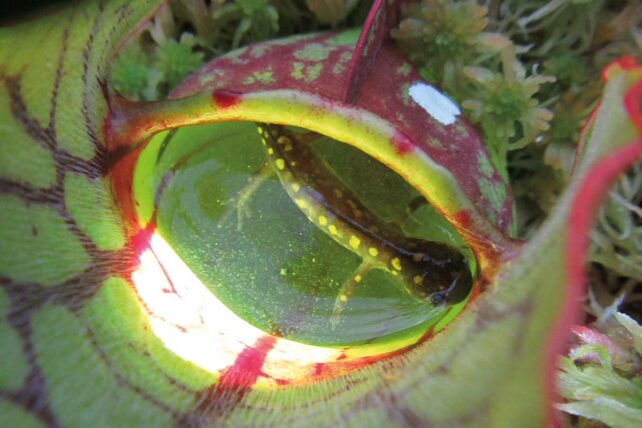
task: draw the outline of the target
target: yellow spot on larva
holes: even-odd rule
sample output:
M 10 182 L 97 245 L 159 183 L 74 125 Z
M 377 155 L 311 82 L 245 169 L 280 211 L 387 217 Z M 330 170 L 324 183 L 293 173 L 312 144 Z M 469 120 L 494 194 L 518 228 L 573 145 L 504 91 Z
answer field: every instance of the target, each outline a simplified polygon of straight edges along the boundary
M 284 170 L 285 166 L 285 161 L 282 159 L 280 158 L 276 160 L 276 165 L 279 170 Z
M 307 205 L 306 201 L 303 199 L 299 199 L 301 198 L 297 199 L 296 198 L 295 202 L 299 208 L 305 208 Z
M 286 151 L 284 152 L 288 152 L 292 150 L 293 148 L 292 144 L 287 144 L 284 150 Z
M 325 215 L 320 215 L 318 219 L 318 223 L 322 226 L 323 226 L 327 225 L 328 221 L 327 217 L 323 216 Z
M 271 148 L 268 148 L 268 154 L 272 155 L 274 152 L 273 148 L 269 147 Z
M 298 183 L 292 183 L 292 185 L 291 186 L 294 192 L 298 192 L 300 189 L 300 184 Z
M 356 275 L 354 278 L 355 282 L 360 283 L 362 279 L 362 276 L 360 275 Z
M 341 294 L 339 297 L 340 301 L 345 302 L 347 301 L 347 296 L 345 294 Z
M 259 135 L 262 135 L 264 131 L 262 127 L 257 127 L 257 131 Z
M 378 249 L 374 247 L 370 247 L 368 251 L 371 256 L 376 257 L 378 254 Z
M 392 259 L 391 263 L 394 269 L 398 270 L 396 271 L 401 271 L 402 269 L 402 267 L 399 258 L 396 258 L 396 257 Z
M 414 284 L 418 285 L 422 283 L 422 277 L 418 275 L 417 275 L 413 277 L 413 280 Z
M 262 137 L 261 141 L 264 146 L 268 144 L 267 143 L 265 139 L 263 138 Z
M 397 276 L 400 274 L 396 271 L 393 271 L 391 272 L 393 276 Z
M 349 243 L 352 248 L 356 249 L 359 247 L 360 243 L 361 242 L 359 238 L 353 235 L 354 236 L 351 236 Z
M 291 142 L 289 138 L 285 136 L 280 136 L 279 138 L 278 136 L 277 142 L 280 144 L 291 144 Z
M 337 235 L 338 231 L 335 225 L 330 225 L 328 228 L 329 232 L 333 235 Z

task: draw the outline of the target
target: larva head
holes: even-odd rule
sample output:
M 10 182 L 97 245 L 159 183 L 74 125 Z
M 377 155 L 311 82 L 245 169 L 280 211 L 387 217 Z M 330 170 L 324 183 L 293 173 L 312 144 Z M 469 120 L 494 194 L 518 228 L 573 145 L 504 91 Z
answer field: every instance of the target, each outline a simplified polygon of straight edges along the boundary
M 419 247 L 405 260 L 403 273 L 406 285 L 409 291 L 413 296 L 434 306 L 440 306 L 446 304 L 455 304 L 464 300 L 470 293 L 473 283 L 473 278 L 467 260 L 459 251 L 447 245 L 435 242 L 423 241 Z

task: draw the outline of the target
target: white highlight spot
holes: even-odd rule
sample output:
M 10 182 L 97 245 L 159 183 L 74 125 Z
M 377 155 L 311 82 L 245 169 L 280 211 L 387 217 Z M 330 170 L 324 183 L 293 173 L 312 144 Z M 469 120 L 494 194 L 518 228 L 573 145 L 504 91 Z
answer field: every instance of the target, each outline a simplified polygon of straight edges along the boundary
M 244 350 L 266 334 L 240 318 L 215 297 L 158 233 L 153 233 L 149 247 L 140 254 L 140 265 L 132 275 L 134 286 L 141 300 L 153 331 L 166 347 L 180 357 L 214 374 L 219 374 L 233 363 Z M 282 378 L 286 380 L 305 379 L 314 373 L 315 364 L 337 360 L 341 353 L 339 348 L 325 348 L 278 338 L 266 357 L 262 371 L 270 376 Z
M 448 97 L 430 85 L 422 82 L 416 82 L 411 85 L 408 90 L 410 97 L 435 119 L 444 125 L 450 125 L 455 122 L 456 118 L 461 112 L 458 106 Z

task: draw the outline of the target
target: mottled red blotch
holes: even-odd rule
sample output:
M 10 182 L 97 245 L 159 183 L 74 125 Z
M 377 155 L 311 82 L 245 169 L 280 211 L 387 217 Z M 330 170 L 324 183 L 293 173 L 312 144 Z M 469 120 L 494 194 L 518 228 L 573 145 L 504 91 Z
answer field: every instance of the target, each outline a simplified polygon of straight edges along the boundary
M 413 144 L 409 138 L 404 135 L 395 135 L 392 140 L 392 143 L 397 153 L 402 156 L 407 154 L 415 149 L 415 145 Z
M 464 228 L 466 228 L 470 225 L 471 219 L 470 221 L 470 216 L 467 212 L 462 210 L 462 211 L 457 212 L 453 217 L 453 223 L 454 223 Z
M 228 108 L 232 107 L 237 104 L 241 101 L 241 94 L 235 92 L 224 90 L 216 90 L 212 92 L 212 97 L 217 104 L 222 108 Z

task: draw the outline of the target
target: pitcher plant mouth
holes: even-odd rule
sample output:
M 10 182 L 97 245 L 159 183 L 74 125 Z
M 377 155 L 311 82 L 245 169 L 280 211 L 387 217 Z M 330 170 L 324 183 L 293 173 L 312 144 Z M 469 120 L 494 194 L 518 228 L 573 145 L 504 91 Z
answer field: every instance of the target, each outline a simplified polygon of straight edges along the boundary
M 163 203 L 172 193 L 173 179 L 190 176 L 189 163 L 198 153 L 206 163 L 211 161 L 207 151 L 217 147 L 220 153 L 228 153 L 230 145 L 241 142 L 231 130 L 247 128 L 251 137 L 244 137 L 250 141 L 239 148 L 240 153 L 250 153 L 247 148 L 261 149 L 251 123 L 230 123 L 223 125 L 211 125 L 189 138 L 191 127 L 155 136 L 140 152 L 130 187 L 133 200 L 127 202 L 135 208 L 136 224 L 131 225 L 132 230 L 139 230 L 132 239 L 132 244 L 137 250 L 139 265 L 132 277 L 134 286 L 156 335 L 176 354 L 215 374 L 220 374 L 245 346 L 251 346 L 258 340 L 270 340 L 276 352 L 266 351 L 265 364 L 283 367 L 263 379 L 267 384 L 306 383 L 330 376 L 339 376 L 370 364 L 408 352 L 440 330 L 464 307 L 472 285 L 470 269 L 462 255 L 457 256 L 459 274 L 448 275 L 450 261 L 437 271 L 427 273 L 449 277 L 460 284 L 456 286 L 448 280 L 447 287 L 430 300 L 429 293 L 412 304 L 416 311 L 426 312 L 397 333 L 374 326 L 368 340 L 347 340 L 346 344 L 315 345 L 314 330 L 306 336 L 306 340 L 291 338 L 277 324 L 257 326 L 255 318 L 251 323 L 236 314 L 238 303 L 224 290 L 235 282 L 231 278 L 213 286 L 218 280 L 204 284 L 203 269 L 197 276 L 175 248 L 176 236 L 169 225 L 174 224 L 170 208 L 163 208 Z M 202 238 L 211 243 L 241 239 L 252 230 L 261 231 L 252 227 L 252 222 L 264 217 L 267 226 L 274 221 L 258 202 L 251 202 L 253 214 L 240 226 L 235 215 L 231 216 L 230 227 L 221 228 L 220 222 L 225 214 L 212 214 L 219 224 L 211 228 L 218 236 L 196 237 L 196 246 Z M 365 287 L 391 287 L 391 283 L 374 280 L 362 272 Z M 451 257 L 447 245 L 431 257 Z M 227 262 L 220 260 L 212 265 L 211 270 L 224 269 Z M 351 309 L 344 316 L 343 329 L 349 328 Z M 411 292 L 402 290 L 399 299 L 405 295 L 413 301 L 418 297 Z M 280 293 L 278 283 L 269 286 L 271 294 Z M 279 311 L 288 310 L 289 303 L 285 300 L 277 307 Z M 420 247 L 424 258 L 430 258 L 431 249 Z M 208 184 L 208 192 L 219 196 L 214 184 Z M 283 235 L 282 240 L 294 239 L 300 232 L 291 228 L 292 239 Z M 231 142 L 212 140 L 212 135 L 220 135 Z M 180 149 L 183 141 L 190 141 L 191 148 Z M 347 153 L 342 144 L 334 142 L 335 151 L 340 148 Z M 332 227 L 332 217 L 328 214 L 326 228 Z M 281 278 L 292 268 L 281 267 Z M 237 262 L 242 267 L 244 257 L 239 253 Z M 412 265 L 404 265 L 411 279 Z M 336 253 L 333 263 L 346 256 Z M 241 291 L 255 286 L 247 282 Z M 319 141 L 318 146 L 327 146 L 329 141 Z M 199 188 L 190 188 L 189 193 L 199 193 Z M 383 300 L 381 308 L 394 303 Z M 238 197 L 221 198 L 238 202 Z M 321 282 L 335 279 L 319 277 Z M 375 174 L 380 174 L 384 167 L 380 166 Z M 120 170 L 116 163 L 113 175 Z M 282 189 L 281 185 L 273 184 L 273 188 Z M 173 150 L 183 150 L 174 156 Z M 324 263 L 317 255 L 317 263 Z M 283 372 L 289 366 L 292 372 Z M 148 164 L 159 171 L 150 170 Z M 225 250 L 236 254 L 238 250 Z M 230 168 L 222 163 L 220 168 Z M 225 303 L 218 296 L 222 293 Z
M 353 33 L 348 37 L 331 33 L 310 35 L 300 38 L 261 43 L 234 51 L 212 61 L 190 76 L 164 101 L 153 103 L 133 103 L 117 97 L 111 99 L 109 118 L 105 124 L 112 153 L 145 139 L 161 130 L 209 122 L 232 121 L 248 121 L 297 126 L 353 146 L 392 169 L 420 192 L 457 230 L 474 252 L 485 282 L 490 282 L 501 260 L 515 256 L 520 244 L 507 237 L 512 215 L 511 194 L 504 179 L 493 167 L 480 137 L 464 119 L 458 106 L 434 86 L 426 83 L 407 61 L 381 38 L 383 32 L 368 40 L 369 26 L 385 22 L 377 31 L 389 25 L 394 12 L 387 11 L 378 1 L 358 41 Z M 362 55 L 367 43 L 374 43 L 367 62 Z M 383 98 L 378 95 L 384 90 L 391 96 Z M 367 72 L 376 66 L 377 73 Z M 317 71 L 308 76 L 307 69 Z M 474 167 L 465 169 L 467 162 Z
M 250 122 L 263 124 L 295 126 L 353 147 L 388 168 L 412 188 L 448 222 L 474 255 L 476 269 L 474 278 L 464 258 L 453 249 L 425 250 L 425 262 L 434 265 L 424 273 L 414 254 L 396 251 L 397 246 L 376 244 L 380 236 L 363 228 L 361 235 L 341 230 L 333 223 L 340 220 L 355 227 L 361 223 L 352 214 L 363 214 L 366 209 L 353 207 L 343 212 L 310 211 L 315 201 L 289 194 L 309 220 L 347 250 L 362 251 L 363 262 L 337 295 L 331 329 L 336 328 L 341 313 L 352 292 L 372 268 L 377 266 L 403 279 L 402 291 L 417 301 L 442 312 L 442 320 L 402 337 L 383 338 L 368 344 L 344 346 L 339 354 L 330 353 L 314 364 L 331 364 L 333 370 L 322 372 L 337 374 L 407 351 L 441 329 L 494 278 L 501 264 L 517 254 L 520 244 L 507 236 L 512 210 L 509 190 L 501 177 L 489 164 L 485 148 L 473 129 L 462 119 L 459 107 L 435 87 L 422 81 L 409 65 L 400 72 L 399 65 L 406 62 L 386 44 L 377 47 L 377 64 L 383 68 L 381 73 L 353 75 L 353 89 L 347 91 L 336 85 L 336 76 L 329 67 L 321 67 L 314 83 L 315 93 L 309 91 L 309 82 L 290 74 L 287 57 L 302 58 L 312 49 L 328 61 L 345 62 L 346 55 L 352 55 L 353 65 L 361 62 L 358 50 L 335 34 L 319 34 L 292 41 L 268 42 L 234 52 L 213 61 L 185 80 L 167 100 L 151 103 L 134 102 L 108 94 L 109 110 L 105 125 L 110 161 L 109 169 L 114 192 L 133 236 L 148 237 L 159 226 L 156 212 L 149 211 L 142 217 L 133 186 L 136 165 L 156 133 L 204 124 Z M 257 79 L 258 71 L 266 68 L 264 52 L 282 61 L 271 65 L 271 79 Z M 293 172 L 285 151 L 272 165 L 275 171 Z M 391 96 L 383 105 L 376 92 L 382 85 L 392 87 Z M 461 161 L 462 154 L 485 168 L 466 170 Z M 317 195 L 319 174 L 308 187 Z M 284 175 L 278 173 L 284 189 L 292 189 Z M 339 207 L 325 196 L 325 210 Z M 363 48 L 364 32 L 356 46 Z M 299 153 L 292 163 L 303 161 Z M 239 343 L 228 330 L 232 343 Z M 155 193 L 149 199 L 154 201 L 160 197 Z M 167 243 L 169 236 L 161 232 L 162 236 Z M 381 81 L 386 74 L 394 78 Z M 159 311 L 147 307 L 151 314 Z

